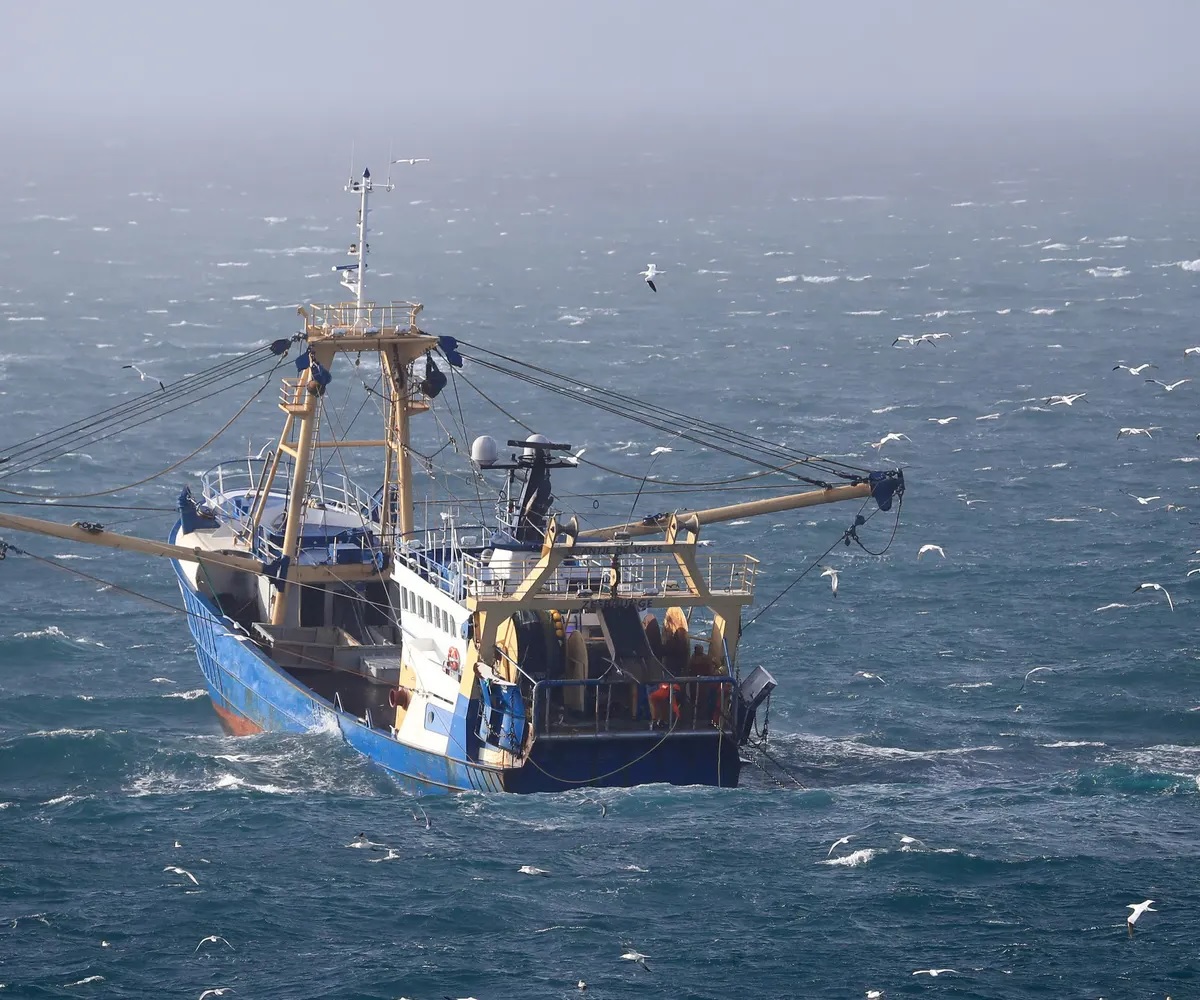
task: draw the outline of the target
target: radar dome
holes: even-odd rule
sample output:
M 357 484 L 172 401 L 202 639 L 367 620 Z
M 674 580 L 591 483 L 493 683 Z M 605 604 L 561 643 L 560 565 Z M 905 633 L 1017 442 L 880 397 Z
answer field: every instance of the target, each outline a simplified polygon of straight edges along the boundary
M 543 444 L 549 444 L 551 439 L 541 434 L 534 434 L 526 438 L 526 443 Z M 532 459 L 536 453 L 536 449 L 527 447 L 523 451 L 523 457 Z
M 497 441 L 489 435 L 483 435 L 474 440 L 471 447 L 471 460 L 480 467 L 489 467 L 495 464 L 499 456 L 499 447 Z

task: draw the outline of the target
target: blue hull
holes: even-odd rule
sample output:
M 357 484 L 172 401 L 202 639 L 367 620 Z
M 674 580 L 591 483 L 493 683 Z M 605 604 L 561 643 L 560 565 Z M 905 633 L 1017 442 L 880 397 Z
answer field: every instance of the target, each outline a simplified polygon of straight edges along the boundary
M 658 732 L 615 739 L 557 739 L 536 741 L 525 765 L 504 769 L 407 746 L 347 713 L 298 682 L 276 664 L 209 601 L 192 588 L 177 561 L 172 561 L 186 608 L 200 666 L 210 698 L 226 729 L 239 736 L 264 731 L 303 733 L 336 730 L 349 745 L 380 766 L 407 788 L 425 793 L 477 791 L 540 792 L 585 787 L 629 786 L 656 782 L 734 786 L 738 783 L 739 757 L 735 741 L 718 733 L 666 737 Z M 468 733 L 467 718 L 455 718 L 457 732 Z M 452 745 L 470 746 L 470 739 L 452 740 Z M 173 542 L 179 526 L 170 534 Z

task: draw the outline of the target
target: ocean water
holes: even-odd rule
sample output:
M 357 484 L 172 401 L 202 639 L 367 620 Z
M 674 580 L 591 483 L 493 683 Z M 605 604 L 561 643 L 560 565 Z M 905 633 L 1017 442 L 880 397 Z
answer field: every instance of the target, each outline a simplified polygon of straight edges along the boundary
M 77 573 L 14 555 L 0 563 L 0 983 L 9 997 L 184 997 L 227 986 L 237 998 L 572 997 L 670 997 L 1110 997 L 1200 996 L 1199 684 L 1195 638 L 1200 384 L 1200 327 L 1200 199 L 1187 135 L 1114 121 L 1072 131 L 967 127 L 914 136 L 829 131 L 734 143 L 721 135 L 548 142 L 534 155 L 514 139 L 485 163 L 466 141 L 397 176 L 400 188 L 373 201 L 373 295 L 423 301 L 422 327 L 814 453 L 873 468 L 904 467 L 908 486 L 900 513 L 874 516 L 859 532 L 864 547 L 839 544 L 859 505 L 833 505 L 706 529 L 714 548 L 760 557 L 759 595 L 741 646 L 743 668 L 762 663 L 777 677 L 766 758 L 733 790 L 653 786 L 541 796 L 414 798 L 328 735 L 226 737 L 206 699 L 167 564 L 4 531 L 0 537 Z M 261 148 L 252 173 L 196 143 L 186 155 L 103 144 L 84 184 L 67 182 L 75 167 L 5 162 L 0 219 L 0 455 L 10 444 L 152 389 L 127 364 L 169 383 L 296 330 L 296 305 L 342 298 L 329 270 L 353 235 L 342 150 L 295 165 Z M 745 464 L 672 433 L 648 430 L 469 365 L 467 378 L 418 433 L 417 448 L 521 431 L 486 399 L 598 462 L 555 479 L 559 499 L 588 525 L 748 498 L 748 491 L 665 492 L 734 476 Z M 279 428 L 273 375 L 0 480 L 4 504 L 114 489 L 151 476 L 199 448 L 257 389 L 263 392 L 220 440 L 165 475 L 59 513 L 160 539 L 169 530 L 176 493 L 215 461 L 257 452 Z M 336 371 L 330 397 L 360 429 L 374 416 L 368 361 Z M 419 492 L 487 507 L 455 458 Z M 1129 937 L 1126 904 L 1156 900 Z M 653 294 L 636 274 L 652 260 L 665 272 Z M 840 570 L 837 598 L 814 570 L 813 563 Z M 951 336 L 912 347 L 894 340 L 934 331 Z M 349 848 L 361 830 L 381 849 Z M 1135 377 L 1114 365 L 1157 365 Z M 1086 392 L 1070 407 L 1045 400 Z

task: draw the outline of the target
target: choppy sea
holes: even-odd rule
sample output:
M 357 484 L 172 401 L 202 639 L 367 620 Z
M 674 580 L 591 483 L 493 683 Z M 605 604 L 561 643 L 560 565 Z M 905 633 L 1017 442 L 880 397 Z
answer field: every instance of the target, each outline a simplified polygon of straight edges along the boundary
M 0 991 L 4 997 L 193 997 L 225 987 L 234 998 L 533 998 L 598 997 L 748 997 L 1200 997 L 1200 690 L 1196 649 L 1200 352 L 1200 211 L 1190 138 L 1121 121 L 1072 132 L 964 128 L 934 136 L 778 133 L 756 144 L 721 135 L 542 142 L 535 156 L 515 138 L 483 155 L 464 139 L 403 172 L 372 213 L 374 297 L 423 301 L 422 327 L 814 453 L 873 468 L 904 467 L 908 485 L 899 520 L 880 514 L 859 530 L 863 546 L 838 544 L 858 505 L 834 505 L 705 529 L 716 551 L 745 551 L 762 559 L 756 613 L 790 586 L 744 633 L 742 664 L 764 664 L 779 680 L 768 723 L 772 768 L 747 767 L 739 789 L 651 787 L 532 796 L 413 797 L 329 735 L 226 737 L 206 699 L 168 564 L 0 530 L 0 537 L 67 568 L 13 555 L 0 563 Z M 111 141 L 62 164 L 5 152 L 0 214 L 0 456 L 6 447 L 297 331 L 296 305 L 342 298 L 330 272 L 354 235 L 343 149 L 295 160 L 296 145 L 225 157 L 194 137 L 183 150 Z M 555 480 L 560 501 L 594 525 L 662 510 L 745 500 L 749 492 L 669 493 L 672 483 L 717 483 L 746 469 L 728 455 L 573 404 L 468 365 L 471 382 L 510 413 L 626 477 L 586 465 Z M 0 480 L 2 511 L 27 514 L 46 497 L 106 491 L 150 477 L 202 445 L 262 383 L 254 382 Z M 176 493 L 216 461 L 257 452 L 278 430 L 273 383 L 220 440 L 165 475 L 49 514 L 160 538 L 169 530 Z M 431 454 L 460 419 L 469 433 L 511 437 L 521 430 L 465 383 L 418 436 Z M 369 362 L 335 371 L 329 396 L 363 427 L 375 416 Z M 419 490 L 432 499 L 465 492 L 461 480 L 433 478 Z M 816 571 L 796 580 L 815 560 L 839 569 L 837 597 Z M 1156 900 L 1129 936 L 1126 904 Z M 653 260 L 664 273 L 651 293 L 637 273 Z M 910 347 L 898 336 L 950 335 Z M 348 847 L 364 831 L 379 849 Z

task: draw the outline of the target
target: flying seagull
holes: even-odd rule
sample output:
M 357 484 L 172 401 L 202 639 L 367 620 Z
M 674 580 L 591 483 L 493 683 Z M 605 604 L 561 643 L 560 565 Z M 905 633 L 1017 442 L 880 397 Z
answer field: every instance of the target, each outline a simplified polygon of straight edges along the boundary
M 1135 367 L 1131 367 L 1122 363 L 1118 363 L 1112 370 L 1126 370 L 1132 375 L 1139 375 L 1146 370 L 1150 368 L 1157 368 L 1157 366 L 1149 363 L 1142 364 Z
M 1045 666 L 1040 666 L 1032 669 L 1026 673 L 1020 691 L 1023 692 L 1031 677 L 1035 674 L 1042 671 L 1051 671 L 1052 668 Z M 1035 683 L 1042 683 L 1044 682 L 1035 681 Z
M 847 835 L 835 841 L 831 846 L 827 854 L 827 858 L 831 856 L 834 850 L 835 850 L 840 846 L 847 844 L 852 839 L 854 835 Z
M 1145 382 L 1156 384 L 1162 387 L 1165 391 L 1170 392 L 1182 384 L 1192 381 L 1192 378 L 1184 378 L 1169 384 L 1153 379 L 1146 379 Z
M 201 947 L 207 943 L 212 943 L 223 942 L 232 950 L 236 950 L 225 938 L 217 935 L 209 935 L 200 941 L 195 950 L 197 953 Z
M 228 987 L 216 988 L 206 990 L 200 994 L 198 1000 L 203 1000 L 210 996 L 222 996 L 228 992 L 235 992 L 234 988 Z
M 1135 587 L 1134 593 L 1142 590 L 1149 589 L 1161 591 L 1168 600 L 1169 607 L 1173 612 L 1173 602 L 1167 590 L 1158 583 L 1148 582 L 1144 582 Z
M 857 671 L 854 676 L 863 678 L 867 680 L 875 680 L 882 684 L 886 684 L 886 682 L 882 676 L 872 672 L 862 671 Z
M 943 426 L 951 422 L 958 420 L 958 416 L 950 416 L 941 418 L 933 417 L 927 418 L 927 422 L 935 422 Z
M 391 163 L 396 164 L 415 165 L 413 164 L 424 162 L 430 162 L 428 158 L 400 158 L 398 159 L 393 159 Z
M 619 956 L 624 960 L 628 960 L 640 965 L 648 971 L 650 971 L 646 963 L 649 956 L 638 952 L 633 949 Z
M 1143 435 L 1152 438 L 1151 431 L 1163 429 L 1157 426 L 1152 426 L 1147 428 L 1127 427 L 1121 427 L 1116 438 L 1120 439 L 1123 436 L 1134 436 Z
M 121 366 L 125 369 L 132 369 L 140 376 L 141 380 L 147 380 L 157 382 L 162 390 L 165 391 L 165 384 L 159 379 L 145 372 L 136 365 L 131 364 Z
M 1186 348 L 1183 352 L 1185 356 L 1192 354 L 1196 354 L 1200 353 L 1200 346 L 1196 346 L 1192 347 Z
M 876 449 L 880 449 L 886 444 L 892 441 L 898 441 L 902 440 L 911 442 L 911 440 L 907 435 L 902 433 L 890 432 L 883 437 L 879 442 L 871 442 L 870 446 Z
M 946 968 L 944 969 L 937 969 L 917 970 L 912 973 L 913 976 L 924 974 L 930 975 L 932 977 L 936 977 L 943 974 L 952 973 L 957 974 L 957 970 Z
M 163 869 L 164 872 L 171 872 L 178 875 L 186 877 L 191 880 L 194 884 L 198 885 L 198 881 L 193 874 L 188 871 L 177 866 L 168 866 Z
M 1127 917 L 1127 927 L 1130 937 L 1133 937 L 1135 923 L 1144 912 L 1159 912 L 1151 906 L 1154 900 L 1146 900 L 1142 902 L 1134 904 L 1127 904 L 1127 907 L 1132 911 Z
M 831 577 L 831 587 L 833 595 L 836 599 L 838 586 L 838 571 L 834 568 L 830 566 L 824 566 L 821 575 L 822 578 L 827 577 Z
M 649 263 L 645 271 L 639 272 L 639 275 L 644 276 L 646 283 L 652 291 L 656 292 L 657 290 L 653 279 L 659 275 L 665 272 L 657 268 L 655 264 Z
M 1045 403 L 1052 406 L 1063 404 L 1070 406 L 1080 399 L 1086 397 L 1087 392 L 1075 394 L 1053 395 L 1045 399 Z
M 1141 505 L 1147 505 L 1151 502 L 1160 499 L 1162 499 L 1161 496 L 1155 496 L 1143 497 L 1126 492 L 1128 491 L 1121 490 L 1121 492 L 1137 501 Z
M 926 544 L 921 546 L 918 552 L 918 559 L 921 559 L 924 554 L 928 552 L 936 552 L 941 558 L 945 559 L 945 553 L 941 546 L 934 544 Z

